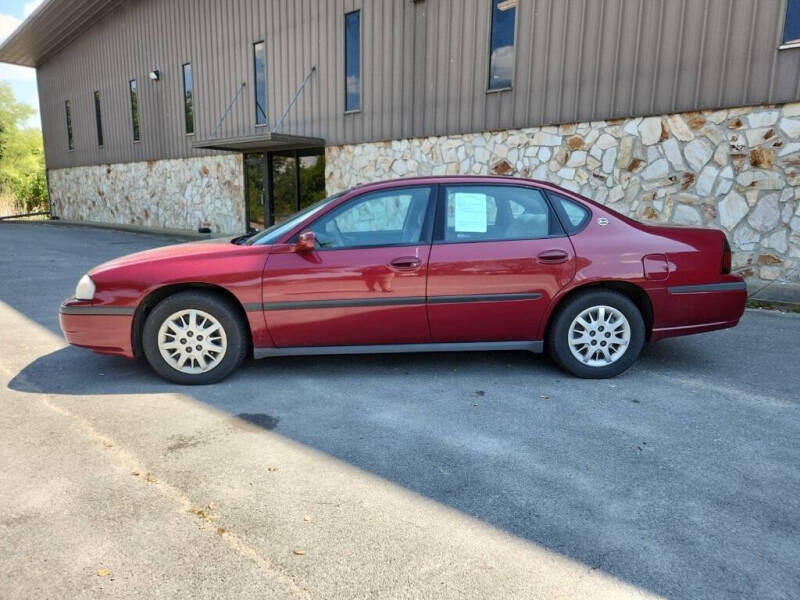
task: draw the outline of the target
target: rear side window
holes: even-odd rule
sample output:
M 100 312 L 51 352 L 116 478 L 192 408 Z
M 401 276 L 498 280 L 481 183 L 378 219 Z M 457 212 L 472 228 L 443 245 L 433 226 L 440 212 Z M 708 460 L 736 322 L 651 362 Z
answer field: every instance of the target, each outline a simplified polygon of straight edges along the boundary
M 555 193 L 550 193 L 551 200 L 559 205 L 562 210 L 566 219 L 564 224 L 570 234 L 576 233 L 582 230 L 588 222 L 591 214 L 588 209 L 576 202 L 570 199 Z
M 448 242 L 465 242 L 537 239 L 563 235 L 560 225 L 550 209 L 542 192 L 529 188 L 513 186 L 470 185 L 446 186 L 446 202 L 444 220 L 444 240 Z

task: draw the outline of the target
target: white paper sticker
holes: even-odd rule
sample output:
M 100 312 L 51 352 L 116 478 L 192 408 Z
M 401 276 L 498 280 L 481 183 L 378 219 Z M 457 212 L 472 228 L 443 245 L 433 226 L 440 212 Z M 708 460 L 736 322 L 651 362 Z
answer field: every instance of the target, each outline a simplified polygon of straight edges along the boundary
M 479 193 L 454 193 L 455 209 L 455 232 L 478 232 L 483 233 L 487 232 L 487 195 Z

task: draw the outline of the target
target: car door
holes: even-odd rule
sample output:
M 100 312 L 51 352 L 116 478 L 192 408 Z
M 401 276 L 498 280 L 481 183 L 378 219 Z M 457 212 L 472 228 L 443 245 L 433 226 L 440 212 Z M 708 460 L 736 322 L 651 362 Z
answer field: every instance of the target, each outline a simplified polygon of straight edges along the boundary
M 267 327 L 277 347 L 295 347 L 414 343 L 424 343 L 430 340 L 425 304 L 425 290 L 433 215 L 433 189 L 427 185 L 389 188 L 363 194 L 345 201 L 314 221 L 309 228 L 316 235 L 316 250 L 304 253 L 271 253 L 265 267 L 263 281 L 263 303 Z
M 428 268 L 428 312 L 432 342 L 463 342 L 536 340 L 540 322 L 552 297 L 571 280 L 575 272 L 575 256 L 573 248 L 543 192 L 532 187 L 498 184 L 454 184 L 440 186 L 436 231 Z

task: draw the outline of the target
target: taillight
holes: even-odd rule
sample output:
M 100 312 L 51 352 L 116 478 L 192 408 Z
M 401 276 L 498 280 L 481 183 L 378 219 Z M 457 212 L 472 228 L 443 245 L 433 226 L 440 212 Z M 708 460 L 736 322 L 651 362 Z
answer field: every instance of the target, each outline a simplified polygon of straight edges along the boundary
M 728 242 L 727 237 L 723 237 L 723 250 L 721 268 L 721 274 L 728 274 L 731 272 L 732 254 L 730 246 Z

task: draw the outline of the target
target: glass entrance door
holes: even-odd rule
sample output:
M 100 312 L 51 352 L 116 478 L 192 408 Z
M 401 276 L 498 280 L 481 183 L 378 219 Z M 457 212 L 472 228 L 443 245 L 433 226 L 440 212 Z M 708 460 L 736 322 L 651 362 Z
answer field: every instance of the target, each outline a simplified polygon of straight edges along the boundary
M 326 197 L 324 148 L 260 153 L 245 154 L 246 200 L 249 226 L 259 229 L 283 222 L 293 214 L 311 204 Z
M 281 223 L 297 211 L 298 172 L 296 161 L 293 154 L 274 153 L 271 160 L 272 168 L 273 193 L 275 212 L 275 223 Z
M 298 158 L 298 164 L 300 184 L 299 197 L 299 209 L 302 209 L 314 203 L 327 197 L 327 193 L 325 183 L 325 161 L 324 150 L 322 148 L 314 154 L 300 154 Z
M 296 212 L 321 199 L 326 198 L 325 183 L 325 170 L 324 149 L 319 149 L 277 152 L 271 154 L 275 223 L 283 221 Z
M 262 153 L 245 154 L 245 188 L 248 229 L 261 229 L 265 226 L 267 205 L 266 200 L 265 174 L 266 168 L 266 155 Z

